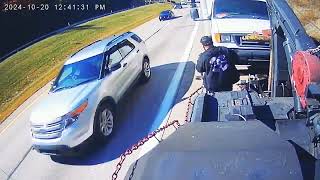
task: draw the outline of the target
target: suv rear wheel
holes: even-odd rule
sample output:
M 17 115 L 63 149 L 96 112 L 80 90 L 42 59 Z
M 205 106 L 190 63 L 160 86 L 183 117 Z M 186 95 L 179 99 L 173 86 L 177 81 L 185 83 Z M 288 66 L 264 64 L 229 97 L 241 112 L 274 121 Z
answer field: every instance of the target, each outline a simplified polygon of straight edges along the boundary
M 105 141 L 112 133 L 114 128 L 115 114 L 114 108 L 109 104 L 108 103 L 104 103 L 97 109 L 97 113 L 95 119 L 95 123 L 94 134 L 97 140 L 100 141 Z
M 141 83 L 146 83 L 151 77 L 151 71 L 150 62 L 148 58 L 145 58 L 143 61 L 142 66 L 142 70 L 140 79 Z

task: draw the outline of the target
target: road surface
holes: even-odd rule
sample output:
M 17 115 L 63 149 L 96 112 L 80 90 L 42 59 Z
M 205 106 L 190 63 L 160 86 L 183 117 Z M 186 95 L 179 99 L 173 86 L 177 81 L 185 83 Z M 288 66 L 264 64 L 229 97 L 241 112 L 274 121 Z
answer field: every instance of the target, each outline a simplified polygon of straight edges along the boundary
M 31 144 L 29 124 L 28 119 L 33 107 L 43 98 L 46 96 L 49 89 L 49 84 L 40 90 L 13 113 L 5 122 L 0 125 L 0 180 L 12 179 L 15 180 L 48 180 L 87 179 L 91 180 L 110 179 L 114 171 L 119 160 L 119 156 L 128 148 L 152 131 L 172 120 L 178 119 L 182 123 L 184 119 L 185 112 L 187 107 L 186 97 L 193 91 L 201 86 L 201 81 L 195 80 L 195 65 L 198 54 L 203 50 L 199 43 L 200 37 L 206 33 L 204 22 L 200 21 L 196 22 L 192 21 L 189 14 L 189 9 L 176 10 L 177 18 L 167 21 L 160 22 L 157 18 L 133 30 L 145 40 L 148 49 L 152 67 L 152 78 L 146 85 L 139 85 L 130 91 L 120 104 L 120 110 L 114 133 L 110 139 L 106 144 L 99 145 L 81 157 L 55 158 L 40 154 L 31 149 Z M 119 174 L 119 179 L 123 179 L 127 170 L 133 161 L 144 154 L 153 147 L 159 143 L 159 139 L 164 138 L 174 131 L 174 127 L 158 135 L 158 140 L 154 138 L 127 158 Z

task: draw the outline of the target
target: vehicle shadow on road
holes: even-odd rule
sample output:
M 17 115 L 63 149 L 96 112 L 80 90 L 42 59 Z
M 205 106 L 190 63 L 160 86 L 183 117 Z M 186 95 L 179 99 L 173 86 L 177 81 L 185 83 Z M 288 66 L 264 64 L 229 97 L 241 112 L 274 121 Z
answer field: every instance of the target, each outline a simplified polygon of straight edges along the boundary
M 119 157 L 125 151 L 144 137 L 151 131 L 154 131 L 151 128 L 154 124 L 155 119 L 158 114 L 161 103 L 162 103 L 179 63 L 173 63 L 154 67 L 152 69 L 152 76 L 149 82 L 143 85 L 136 85 L 123 99 L 119 104 L 118 109 L 118 115 L 114 132 L 106 144 L 98 145 L 91 143 L 86 147 L 90 150 L 84 155 L 80 157 L 54 157 L 52 160 L 59 163 L 73 165 L 93 165 L 105 163 L 113 160 Z M 192 83 L 195 71 L 195 64 L 189 60 L 186 64 L 185 70 L 183 74 L 176 98 L 173 102 L 170 109 L 177 103 L 184 99 L 183 97 L 189 89 Z M 162 120 L 166 117 L 167 112 L 161 115 L 160 114 Z
M 168 21 L 178 19 L 184 16 L 174 16 L 176 17 L 172 17 L 169 19 L 164 20 L 164 21 Z
M 182 17 L 184 16 L 175 16 L 170 19 L 174 20 L 172 19 L 177 19 Z

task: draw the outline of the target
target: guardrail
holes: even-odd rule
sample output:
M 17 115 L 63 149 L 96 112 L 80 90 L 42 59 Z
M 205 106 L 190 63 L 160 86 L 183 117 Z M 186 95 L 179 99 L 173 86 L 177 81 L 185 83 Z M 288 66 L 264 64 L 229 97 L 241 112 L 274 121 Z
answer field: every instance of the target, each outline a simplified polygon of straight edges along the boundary
M 132 8 L 128 8 L 116 11 L 114 11 L 107 13 L 83 20 L 67 26 L 54 31 L 47 34 L 41 36 L 23 45 L 8 53 L 1 57 L 0 58 L 0 62 L 4 61 L 4 60 L 22 50 L 42 40 L 54 35 L 58 34 L 75 27 L 79 25 L 96 19 L 111 15 L 129 10 L 142 7 L 147 5 L 140 5 L 142 6 L 137 6 Z
M 291 83 L 290 77 L 292 76 L 292 58 L 295 52 L 299 50 L 304 51 L 311 48 L 317 47 L 311 37 L 307 34 L 304 28 L 291 8 L 286 0 L 267 0 L 269 14 L 270 16 L 272 31 L 272 51 L 270 81 L 271 82 L 270 87 L 271 92 L 273 97 L 278 97 L 283 95 L 280 95 L 285 93 L 282 90 L 281 85 L 286 84 L 292 89 L 292 96 L 294 97 L 295 105 L 295 110 L 298 112 L 302 112 L 303 110 L 296 94 L 296 92 Z

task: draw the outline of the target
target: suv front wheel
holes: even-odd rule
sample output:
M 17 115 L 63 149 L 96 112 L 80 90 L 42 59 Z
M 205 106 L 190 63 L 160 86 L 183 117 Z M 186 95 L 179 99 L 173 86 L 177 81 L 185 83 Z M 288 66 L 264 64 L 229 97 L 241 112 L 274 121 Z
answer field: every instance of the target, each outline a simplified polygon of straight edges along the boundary
M 112 108 L 112 106 L 107 103 L 103 103 L 97 110 L 97 113 L 95 119 L 94 135 L 98 141 L 104 141 L 112 134 L 114 127 L 115 115 L 114 108 Z

